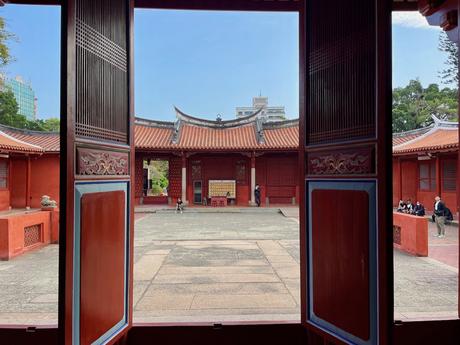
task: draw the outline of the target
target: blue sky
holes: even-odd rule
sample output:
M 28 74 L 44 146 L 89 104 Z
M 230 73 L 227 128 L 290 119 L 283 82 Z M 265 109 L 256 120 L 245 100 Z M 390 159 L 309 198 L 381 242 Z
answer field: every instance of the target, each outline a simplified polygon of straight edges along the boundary
M 234 107 L 250 105 L 252 97 L 261 94 L 269 97 L 270 105 L 285 105 L 289 117 L 298 117 L 298 18 L 296 13 L 262 13 L 144 10 L 135 10 L 135 103 L 137 116 L 166 120 L 174 120 L 173 104 L 190 114 L 213 119 L 219 114 L 228 119 L 234 117 Z M 20 75 L 32 83 L 38 98 L 38 118 L 45 118 L 59 115 L 59 99 L 60 9 L 56 7 L 24 6 L 8 5 L 0 9 L 0 13 L 7 21 L 8 28 L 18 36 L 19 41 L 12 44 L 11 49 L 17 61 L 8 66 L 5 72 L 11 76 Z M 437 50 L 439 29 L 428 27 L 421 16 L 399 13 L 394 15 L 393 38 L 394 86 L 403 86 L 410 80 L 418 77 L 424 85 L 434 82 L 439 83 L 438 72 L 443 66 L 445 55 Z

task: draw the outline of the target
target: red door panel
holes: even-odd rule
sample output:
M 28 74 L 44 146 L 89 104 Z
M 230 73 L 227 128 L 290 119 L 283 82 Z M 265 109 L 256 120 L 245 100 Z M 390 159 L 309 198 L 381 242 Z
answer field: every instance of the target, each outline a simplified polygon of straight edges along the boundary
M 314 190 L 312 194 L 312 249 L 313 271 L 313 311 L 319 317 L 364 340 L 368 340 L 370 335 L 369 307 L 369 219 L 367 211 L 369 203 L 369 196 L 365 191 L 342 190 Z
M 125 194 L 121 191 L 93 193 L 84 194 L 81 199 L 81 280 L 80 287 L 81 291 L 80 306 L 81 319 L 80 324 L 80 336 L 82 344 L 91 344 L 108 331 L 124 317 L 125 307 L 124 299 L 125 293 L 125 276 L 124 269 L 126 240 L 125 236 Z
M 391 227 L 392 194 L 391 163 L 391 44 L 391 2 L 380 0 L 325 1 L 321 0 L 307 0 L 304 19 L 305 24 L 302 33 L 306 43 L 304 54 L 306 62 L 304 99 L 300 103 L 306 116 L 300 116 L 300 171 L 304 171 L 300 207 L 301 240 L 302 292 L 302 320 L 307 328 L 319 334 L 325 343 L 349 343 L 363 345 L 386 344 L 389 338 L 389 325 L 392 308 L 389 296 L 388 283 L 391 279 L 391 242 L 387 232 Z
M 71 0 L 62 2 L 63 36 L 66 40 L 63 46 L 62 103 L 61 154 L 65 164 L 61 166 L 61 202 L 65 201 L 66 206 L 61 218 L 61 227 L 65 232 L 62 237 L 66 252 L 60 264 L 65 265 L 65 293 L 60 295 L 65 311 L 60 313 L 62 329 L 61 342 L 67 345 L 113 344 L 127 333 L 132 324 L 133 236 L 134 228 L 133 215 L 135 161 L 133 127 L 134 122 L 132 57 L 133 43 L 132 39 L 134 0 Z

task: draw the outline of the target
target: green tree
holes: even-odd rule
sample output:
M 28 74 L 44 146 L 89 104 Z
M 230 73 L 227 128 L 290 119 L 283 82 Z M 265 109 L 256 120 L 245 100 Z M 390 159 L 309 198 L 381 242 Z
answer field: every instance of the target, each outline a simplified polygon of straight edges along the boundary
M 7 91 L 0 92 L 0 123 L 6 125 L 19 128 L 27 128 L 28 122 L 25 116 L 18 114 L 18 105 L 14 96 L 13 92 L 9 90 L 5 90 Z
M 14 57 L 10 53 L 9 45 L 10 41 L 14 41 L 17 40 L 17 36 L 6 29 L 6 23 L 4 18 L 0 16 L 0 69 L 8 64 L 13 61 L 14 61 Z M 2 82 L 0 78 L 0 87 Z
M 27 129 L 39 131 L 59 131 L 60 120 L 56 118 L 52 118 L 44 120 L 40 119 L 36 120 L 29 120 L 24 116 L 18 113 L 18 105 L 13 93 L 11 90 L 6 89 L 5 91 L 0 91 L 0 124 L 22 129 Z
M 446 88 L 440 89 L 437 84 L 431 84 L 426 88 L 423 87 L 419 80 L 411 80 L 407 86 L 393 89 L 393 117 L 392 128 L 393 132 L 398 132 L 410 130 L 430 125 L 433 121 L 431 114 L 442 120 L 452 121 L 457 120 L 457 111 L 458 107 L 457 94 L 457 89 Z
M 453 84 L 458 85 L 459 78 L 458 77 L 458 48 L 457 44 L 451 41 L 445 32 L 441 32 L 439 39 L 439 49 L 447 54 L 447 59 L 445 62 L 446 68 L 440 71 L 439 76 L 443 84 Z

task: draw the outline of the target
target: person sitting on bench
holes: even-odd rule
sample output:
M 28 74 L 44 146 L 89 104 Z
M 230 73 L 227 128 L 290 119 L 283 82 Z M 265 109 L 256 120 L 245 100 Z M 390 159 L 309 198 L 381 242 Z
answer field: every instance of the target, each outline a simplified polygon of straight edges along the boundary
M 417 216 L 424 216 L 425 214 L 425 210 L 423 205 L 418 201 L 417 202 L 413 210 L 413 214 Z
M 182 215 L 184 209 L 184 205 L 181 199 L 182 198 L 178 198 L 177 200 L 176 207 L 176 214 L 179 210 Z

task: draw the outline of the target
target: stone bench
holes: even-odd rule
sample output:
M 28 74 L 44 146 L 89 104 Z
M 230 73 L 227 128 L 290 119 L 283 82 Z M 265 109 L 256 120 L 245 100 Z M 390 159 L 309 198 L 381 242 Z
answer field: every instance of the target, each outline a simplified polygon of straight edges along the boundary
M 412 255 L 421 256 L 428 256 L 428 221 L 426 217 L 421 217 L 402 213 L 394 212 L 393 215 L 393 246 Z

